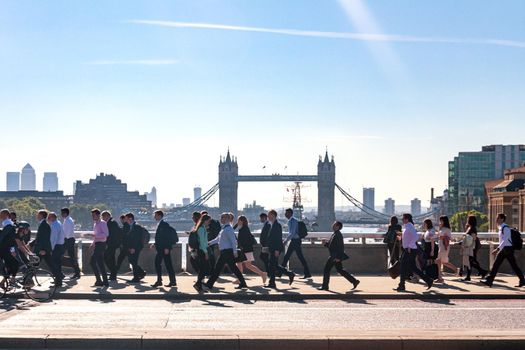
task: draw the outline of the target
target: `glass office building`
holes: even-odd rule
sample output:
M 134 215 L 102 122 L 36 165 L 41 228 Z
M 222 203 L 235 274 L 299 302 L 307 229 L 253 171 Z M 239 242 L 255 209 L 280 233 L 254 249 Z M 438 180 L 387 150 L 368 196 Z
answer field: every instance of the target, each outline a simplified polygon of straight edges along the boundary
M 488 181 L 503 178 L 505 169 L 515 168 L 525 164 L 525 145 L 492 145 L 482 147 L 482 151 L 472 152 L 461 152 L 448 164 L 449 216 L 459 211 L 477 210 L 487 214 L 487 197 L 484 184 Z

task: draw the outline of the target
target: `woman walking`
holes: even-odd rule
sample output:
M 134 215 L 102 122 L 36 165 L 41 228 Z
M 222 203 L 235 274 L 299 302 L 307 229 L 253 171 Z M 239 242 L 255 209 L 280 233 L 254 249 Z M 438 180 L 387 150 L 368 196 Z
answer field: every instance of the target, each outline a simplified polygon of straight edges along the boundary
M 199 293 L 203 291 L 202 287 L 203 281 L 209 269 L 208 246 L 208 238 L 207 231 L 205 225 L 212 218 L 208 215 L 204 213 L 199 219 L 194 228 L 193 232 L 196 236 L 198 240 L 198 247 L 193 251 L 195 266 L 198 271 L 198 275 L 196 283 L 193 286 L 195 290 Z
M 243 215 L 238 217 L 237 226 L 239 230 L 238 233 L 238 237 L 237 241 L 241 254 L 239 254 L 239 261 L 237 262 L 237 266 L 242 274 L 245 268 L 255 273 L 261 277 L 264 285 L 267 279 L 267 274 L 258 268 L 257 266 L 253 265 L 254 258 L 253 247 L 256 242 L 254 237 L 250 230 L 247 218 Z
M 462 241 L 462 245 L 463 267 L 464 265 L 467 272 L 467 274 L 463 281 L 471 281 L 471 272 L 472 268 L 476 268 L 481 276 L 482 280 L 488 273 L 488 271 L 482 268 L 479 263 L 476 255 L 479 248 L 481 244 L 477 235 L 477 219 L 474 215 L 470 215 L 467 220 L 466 232 Z M 476 250 L 476 247 L 478 244 L 479 246 Z
M 438 236 L 439 244 L 439 249 L 438 256 L 436 261 L 438 268 L 438 278 L 437 282 L 444 283 L 443 274 L 443 268 L 447 267 L 453 271 L 456 272 L 458 268 L 456 266 L 449 262 L 450 243 L 452 236 L 449 220 L 448 216 L 441 216 L 439 220 L 439 232 Z
M 433 260 L 437 259 L 438 255 L 438 251 L 439 249 L 436 243 L 437 237 L 432 221 L 430 219 L 426 219 L 423 223 L 423 228 L 425 232 L 423 236 L 424 256 L 425 260 Z
M 383 241 L 387 246 L 389 254 L 389 259 L 391 264 L 393 264 L 399 259 L 400 253 L 400 244 L 396 244 L 397 234 L 402 231 L 402 227 L 399 224 L 397 216 L 392 216 L 390 219 L 390 224 L 386 233 Z

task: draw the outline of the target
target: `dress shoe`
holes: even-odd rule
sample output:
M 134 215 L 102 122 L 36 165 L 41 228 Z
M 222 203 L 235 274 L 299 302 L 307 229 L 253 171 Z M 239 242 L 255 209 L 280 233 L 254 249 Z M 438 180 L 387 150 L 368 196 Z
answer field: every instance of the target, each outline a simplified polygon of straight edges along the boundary
M 328 291 L 330 290 L 326 287 L 319 287 L 318 290 L 323 291 Z
M 360 283 L 359 279 L 358 281 L 357 279 L 354 283 L 353 281 L 353 286 L 352 290 L 355 290 Z
M 433 285 L 434 281 L 432 279 L 428 279 L 430 280 L 427 280 L 427 290 L 431 289 Z
M 92 286 L 96 287 L 100 287 L 104 286 L 104 283 L 101 281 L 96 281 L 94 285 Z
M 150 286 L 154 288 L 160 287 L 162 286 L 162 282 L 161 280 L 158 280 L 153 284 Z
M 407 289 L 403 286 L 398 286 L 395 290 L 395 291 L 400 292 L 405 292 L 406 290 Z
M 248 287 L 245 283 L 243 284 L 239 284 L 239 285 L 234 288 L 238 290 L 249 288 Z
M 170 281 L 170 283 L 164 286 L 167 287 L 176 287 L 177 285 L 176 281 Z
M 73 280 L 80 279 L 81 277 L 80 273 L 76 273 L 69 279 Z
M 265 286 L 264 287 L 264 288 L 269 289 L 277 289 L 276 284 L 273 284 L 271 283 Z
M 137 278 L 133 278 L 132 280 L 128 281 L 128 283 L 136 284 L 141 283 L 141 280 Z
M 493 284 L 492 281 L 488 280 L 483 280 L 485 281 L 481 281 L 481 283 L 489 287 L 492 287 Z
M 203 290 L 202 285 L 200 285 L 196 283 L 193 286 L 194 289 L 199 293 L 203 292 Z
M 304 275 L 304 276 L 300 278 L 302 279 L 308 279 L 312 278 L 312 275 L 310 274 L 306 275 Z
M 293 285 L 292 284 L 295 278 L 295 274 L 294 273 L 291 273 L 290 277 L 289 275 L 289 285 Z
M 520 288 L 525 286 L 525 280 L 521 280 L 523 281 L 520 281 L 518 285 L 514 287 Z

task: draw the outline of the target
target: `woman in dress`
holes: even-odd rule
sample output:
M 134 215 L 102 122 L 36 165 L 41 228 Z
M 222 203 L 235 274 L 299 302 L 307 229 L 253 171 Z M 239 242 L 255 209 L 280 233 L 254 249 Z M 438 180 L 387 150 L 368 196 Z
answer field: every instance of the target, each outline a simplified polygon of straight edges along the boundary
M 430 219 L 426 219 L 423 223 L 423 228 L 425 232 L 423 236 L 424 255 L 425 259 L 429 260 L 432 259 L 432 260 L 437 259 L 438 255 L 439 248 L 436 243 L 437 239 L 437 235 L 432 222 Z
M 438 236 L 439 244 L 439 249 L 438 256 L 436 261 L 438 268 L 438 283 L 444 283 L 443 275 L 442 273 L 444 267 L 447 267 L 456 273 L 457 267 L 451 263 L 449 261 L 450 243 L 452 236 L 449 220 L 448 216 L 441 216 L 439 220 L 439 232 Z
M 240 261 L 237 262 L 237 266 L 242 274 L 245 267 L 258 275 L 262 278 L 264 285 L 266 282 L 267 274 L 258 268 L 257 266 L 253 265 L 254 257 L 253 251 L 254 251 L 253 247 L 256 243 L 255 239 L 250 230 L 246 216 L 242 215 L 238 217 L 237 226 L 238 230 L 238 247 L 242 254 L 239 254 Z

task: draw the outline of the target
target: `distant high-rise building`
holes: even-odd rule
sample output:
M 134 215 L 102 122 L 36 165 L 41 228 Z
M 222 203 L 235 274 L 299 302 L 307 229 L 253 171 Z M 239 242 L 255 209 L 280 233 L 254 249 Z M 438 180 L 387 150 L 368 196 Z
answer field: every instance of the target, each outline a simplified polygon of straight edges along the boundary
M 516 168 L 522 166 L 525 161 L 525 145 L 493 145 L 482 147 L 482 151 L 468 152 L 460 152 L 454 159 L 448 163 L 448 187 L 449 193 L 448 214 L 452 215 L 457 212 L 475 210 L 482 212 L 487 212 L 487 195 L 485 185 L 487 181 L 499 179 L 503 178 L 505 169 Z
M 148 201 L 151 201 L 153 207 L 157 208 L 157 192 L 156 187 L 152 187 L 151 192 L 147 192 L 146 195 Z
M 195 186 L 193 190 L 194 194 L 194 201 L 195 201 L 202 196 L 202 188 L 198 186 L 196 188 Z
M 58 191 L 58 177 L 56 172 L 44 172 L 43 183 L 43 191 L 46 192 L 50 192 Z
M 24 191 L 35 191 L 36 189 L 36 176 L 35 171 L 32 166 L 28 163 L 29 164 L 26 164 L 22 170 L 21 175 L 21 184 L 20 189 Z
M 389 198 L 385 200 L 385 206 L 384 210 L 385 214 L 390 215 L 395 215 L 395 200 L 391 199 L 393 198 Z
M 6 191 L 19 191 L 20 189 L 20 172 L 7 172 L 6 175 Z
M 414 217 L 415 216 L 421 215 L 421 200 L 420 200 L 417 198 L 416 198 L 411 201 L 411 213 Z
M 373 188 L 363 188 L 363 204 L 368 208 L 375 210 L 375 189 Z
M 189 205 L 191 202 L 191 198 L 187 197 L 186 197 L 182 199 L 182 205 L 185 206 Z

